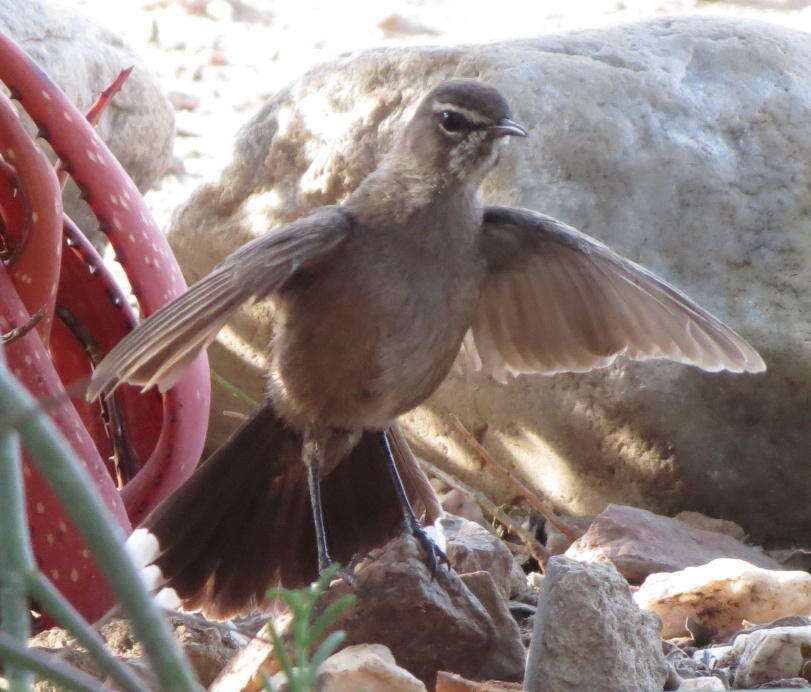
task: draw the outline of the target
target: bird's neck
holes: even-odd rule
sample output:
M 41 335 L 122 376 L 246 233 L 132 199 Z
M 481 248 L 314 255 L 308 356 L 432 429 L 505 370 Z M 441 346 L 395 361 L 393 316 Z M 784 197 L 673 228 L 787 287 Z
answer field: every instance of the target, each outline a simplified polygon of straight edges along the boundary
M 377 169 L 365 178 L 356 190 L 344 204 L 348 209 L 361 208 L 383 210 L 403 219 L 428 212 L 432 209 L 464 199 L 469 201 L 471 205 L 477 205 L 476 192 L 477 186 L 463 184 L 433 167 L 421 164 L 405 157 L 386 157 Z

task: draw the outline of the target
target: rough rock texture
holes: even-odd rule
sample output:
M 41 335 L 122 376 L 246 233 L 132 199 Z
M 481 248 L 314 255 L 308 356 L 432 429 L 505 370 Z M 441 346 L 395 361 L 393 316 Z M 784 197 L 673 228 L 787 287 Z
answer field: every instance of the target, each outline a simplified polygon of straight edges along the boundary
M 244 639 L 227 629 L 194 616 L 186 617 L 170 617 L 169 621 L 175 633 L 175 638 L 181 645 L 202 684 L 208 686 L 244 643 Z M 112 653 L 129 665 L 144 680 L 145 690 L 154 688 L 155 681 L 149 666 L 144 664 L 144 655 L 142 646 L 137 640 L 128 621 L 119 618 L 101 626 L 100 633 Z M 36 635 L 32 640 L 31 645 L 58 654 L 71 664 L 96 677 L 103 679 L 94 662 L 65 629 L 51 628 Z M 44 680 L 37 685 L 38 692 L 49 692 L 64 689 Z
M 417 692 L 426 690 L 425 685 L 404 669 L 398 667 L 390 650 L 386 647 L 379 644 L 363 644 L 348 647 L 331 656 L 321 665 L 316 683 L 316 691 L 321 692 L 355 692 L 359 690 L 390 690 L 394 692 Z
M 622 575 L 631 581 L 640 582 L 653 572 L 676 572 L 689 566 L 701 565 L 720 557 L 737 558 L 766 569 L 779 570 L 782 566 L 759 549 L 747 546 L 726 534 L 692 528 L 683 522 L 636 508 L 619 505 L 610 505 L 595 518 L 584 535 L 570 546 L 565 555 L 571 558 L 586 561 L 611 561 Z
M 494 679 L 509 680 L 522 680 L 526 662 L 526 651 L 522 642 L 519 626 L 508 609 L 507 604 L 489 572 L 480 571 L 460 575 L 462 581 L 485 609 L 493 622 L 495 637 L 490 646 L 488 669 L 488 675 Z
M 703 625 L 717 630 L 720 636 L 729 636 L 741 629 L 743 620 L 753 623 L 763 623 L 788 615 L 807 615 L 811 610 L 811 574 L 798 571 L 776 571 L 759 568 L 741 560 L 731 559 L 717 559 L 705 565 L 687 568 L 679 572 L 651 574 L 633 596 L 639 607 L 658 613 L 662 620 L 662 637 L 667 638 L 686 635 L 685 622 L 687 617 L 691 617 Z
M 710 517 L 699 512 L 689 511 L 682 511 L 675 515 L 673 519 L 680 521 L 695 529 L 725 534 L 740 541 L 745 541 L 747 537 L 745 530 L 737 523 L 727 520 Z
M 504 598 L 508 598 L 512 595 L 526 590 L 526 577 L 515 561 L 511 552 L 498 537 L 478 524 L 461 517 L 445 514 L 440 521 L 446 537 L 446 553 L 451 564 L 458 574 L 463 574 L 483 570 L 489 573 Z
M 361 563 L 355 570 L 355 585 L 352 589 L 343 581 L 335 582 L 322 600 L 322 607 L 348 592 L 354 592 L 358 598 L 342 612 L 331 628 L 347 631 L 345 644 L 378 643 L 390 648 L 398 664 L 430 686 L 439 670 L 450 670 L 472 679 L 510 679 L 503 676 L 505 657 L 502 634 L 497 631 L 491 616 L 455 572 L 442 569 L 432 580 L 415 540 L 406 535 L 391 541 L 382 548 L 371 553 L 371 559 Z M 520 679 L 522 671 L 520 665 L 513 668 L 514 679 Z
M 736 637 L 732 650 L 738 657 L 739 664 L 735 676 L 735 688 L 753 688 L 765 683 L 780 679 L 800 677 L 811 671 L 806 665 L 811 649 L 811 627 L 779 627 L 771 629 L 762 629 Z
M 148 189 L 163 173 L 171 162 L 174 131 L 174 113 L 170 104 L 159 88 L 156 81 L 136 55 L 117 36 L 75 11 L 41 0 L 0 0 L 0 30 L 14 38 L 37 62 L 80 110 L 85 111 L 121 70 L 130 66 L 135 67 L 124 86 L 105 111 L 97 127 L 98 132 L 142 192 Z M 98 224 L 86 204 L 78 198 L 78 191 L 72 181 L 66 188 L 65 211 L 86 231 L 95 233 Z M 33 124 L 29 123 L 31 132 L 35 131 Z
M 198 278 L 229 252 L 252 237 L 315 206 L 341 200 L 373 169 L 422 94 L 448 76 L 477 76 L 503 91 L 531 137 L 513 143 L 498 170 L 484 183 L 483 200 L 535 208 L 562 218 L 670 279 L 749 338 L 766 358 L 770 372 L 760 376 L 709 375 L 677 364 L 620 364 L 595 374 L 520 378 L 503 387 L 458 365 L 431 400 L 405 420 L 420 454 L 436 463 L 461 469 L 466 481 L 507 496 L 511 493 L 490 473 L 482 472 L 473 452 L 450 432 L 449 413 L 453 412 L 521 477 L 573 514 L 589 514 L 619 500 L 669 514 L 678 507 L 705 511 L 738 521 L 759 542 L 786 543 L 811 531 L 811 475 L 805 473 L 811 430 L 804 421 L 811 380 L 811 342 L 808 338 L 808 242 L 811 220 L 806 212 L 811 150 L 804 116 L 811 107 L 811 38 L 803 33 L 754 22 L 689 17 L 481 46 L 386 49 L 351 55 L 315 69 L 271 98 L 239 134 L 233 161 L 217 182 L 200 187 L 175 217 L 170 238 L 190 279 Z M 270 307 L 261 304 L 239 314 L 211 351 L 215 370 L 252 396 L 261 396 L 263 353 L 270 334 Z M 218 444 L 235 421 L 214 415 L 211 444 Z M 220 391 L 212 411 L 233 410 L 236 400 Z
M 497 681 L 474 681 L 465 679 L 456 674 L 445 672 L 440 672 L 437 677 L 435 692 L 502 692 L 505 690 L 521 690 L 522 686 L 518 683 L 513 683 Z
M 660 641 L 658 618 L 638 609 L 632 598 L 628 585 L 612 565 L 580 563 L 562 556 L 553 556 L 549 561 L 538 604 L 524 683 L 526 692 L 578 692 L 582 690 L 599 690 L 603 692 L 649 692 L 662 689 L 668 673 Z

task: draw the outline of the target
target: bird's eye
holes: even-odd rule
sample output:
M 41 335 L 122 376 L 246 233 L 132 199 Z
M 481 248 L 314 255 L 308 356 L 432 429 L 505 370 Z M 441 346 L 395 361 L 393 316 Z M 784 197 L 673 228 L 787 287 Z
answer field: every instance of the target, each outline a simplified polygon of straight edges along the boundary
M 464 116 L 457 112 L 449 110 L 445 110 L 440 113 L 440 124 L 443 129 L 451 133 L 456 133 L 465 129 L 470 125 Z

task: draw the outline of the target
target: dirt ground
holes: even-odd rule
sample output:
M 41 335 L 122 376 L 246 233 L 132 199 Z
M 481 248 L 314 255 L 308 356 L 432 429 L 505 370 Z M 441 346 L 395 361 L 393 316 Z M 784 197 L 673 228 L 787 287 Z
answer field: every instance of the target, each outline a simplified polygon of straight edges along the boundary
M 699 14 L 756 19 L 806 30 L 811 29 L 811 0 L 510 0 L 506 3 L 486 0 L 157 0 L 63 0 L 62 4 L 71 6 L 118 33 L 133 49 L 137 50 L 159 79 L 177 110 L 176 165 L 160 186 L 146 197 L 161 227 L 166 227 L 173 211 L 202 180 L 216 176 L 228 159 L 234 134 L 269 95 L 315 65 L 341 53 L 378 46 L 477 43 L 606 26 L 663 15 Z

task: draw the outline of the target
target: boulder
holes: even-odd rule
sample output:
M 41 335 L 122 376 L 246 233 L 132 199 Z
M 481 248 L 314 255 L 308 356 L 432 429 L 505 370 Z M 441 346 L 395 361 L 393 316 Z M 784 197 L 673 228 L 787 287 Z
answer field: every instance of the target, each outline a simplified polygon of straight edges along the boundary
M 628 585 L 612 565 L 581 563 L 562 556 L 553 556 L 549 561 L 539 598 L 523 688 L 528 692 L 577 692 L 581 690 L 600 690 L 604 692 L 649 692 L 662 689 L 668 672 L 659 636 L 660 622 L 651 613 L 640 611 L 633 600 Z
M 511 145 L 481 190 L 484 202 L 530 207 L 558 217 L 605 242 L 676 284 L 748 338 L 763 354 L 770 371 L 757 377 L 707 373 L 678 364 L 620 362 L 596 373 L 519 377 L 504 387 L 468 369 L 462 359 L 431 399 L 403 420 L 419 454 L 506 502 L 513 494 L 494 473 L 481 469 L 476 453 L 453 432 L 449 414 L 456 414 L 513 473 L 572 515 L 596 513 L 617 500 L 667 514 L 686 508 L 736 520 L 760 544 L 796 544 L 811 532 L 811 476 L 806 471 L 811 432 L 805 418 L 811 381 L 811 342 L 807 340 L 810 218 L 807 212 L 811 151 L 805 115 L 811 108 L 811 37 L 805 33 L 758 22 L 691 16 L 484 45 L 377 49 L 343 56 L 314 69 L 270 98 L 238 135 L 232 160 L 216 181 L 201 185 L 174 217 L 170 238 L 189 279 L 196 280 L 238 245 L 317 206 L 343 200 L 377 164 L 421 97 L 434 85 L 451 76 L 481 78 L 500 89 L 531 136 Z M 263 302 L 238 314 L 210 351 L 214 370 L 254 398 L 262 396 L 265 351 L 271 332 L 271 307 Z M 222 389 L 215 393 L 210 443 L 217 446 L 236 422 L 221 415 L 239 403 Z
M 103 89 L 109 85 L 122 69 L 135 66 L 122 89 L 106 108 L 97 127 L 98 133 L 142 192 L 152 186 L 171 164 L 174 132 L 174 111 L 152 75 L 135 53 L 114 34 L 78 12 L 43 0 L 0 0 L 0 31 L 10 35 L 38 64 L 66 94 L 79 109 L 85 112 Z M 80 200 L 76 186 L 71 182 L 67 185 L 64 200 L 66 213 L 98 242 L 98 223 L 85 202 Z M 28 121 L 29 132 L 37 129 Z
M 811 614 L 811 574 L 798 571 L 777 571 L 759 568 L 742 560 L 721 558 L 697 567 L 689 567 L 678 572 L 651 574 L 633 596 L 639 607 L 655 612 L 661 617 L 664 638 L 687 635 L 685 624 L 687 617 L 692 618 L 707 627 L 713 628 L 721 637 L 732 635 L 741 628 L 744 620 L 751 623 L 763 623 L 785 616 Z
M 651 573 L 679 571 L 689 566 L 701 565 L 721 557 L 736 558 L 766 569 L 779 570 L 782 566 L 758 548 L 748 546 L 726 534 L 692 528 L 679 520 L 657 515 L 645 510 L 619 505 L 610 505 L 593 520 L 585 534 L 571 545 L 566 552 L 567 556 L 578 560 L 612 562 L 621 574 L 633 582 L 641 582 Z

